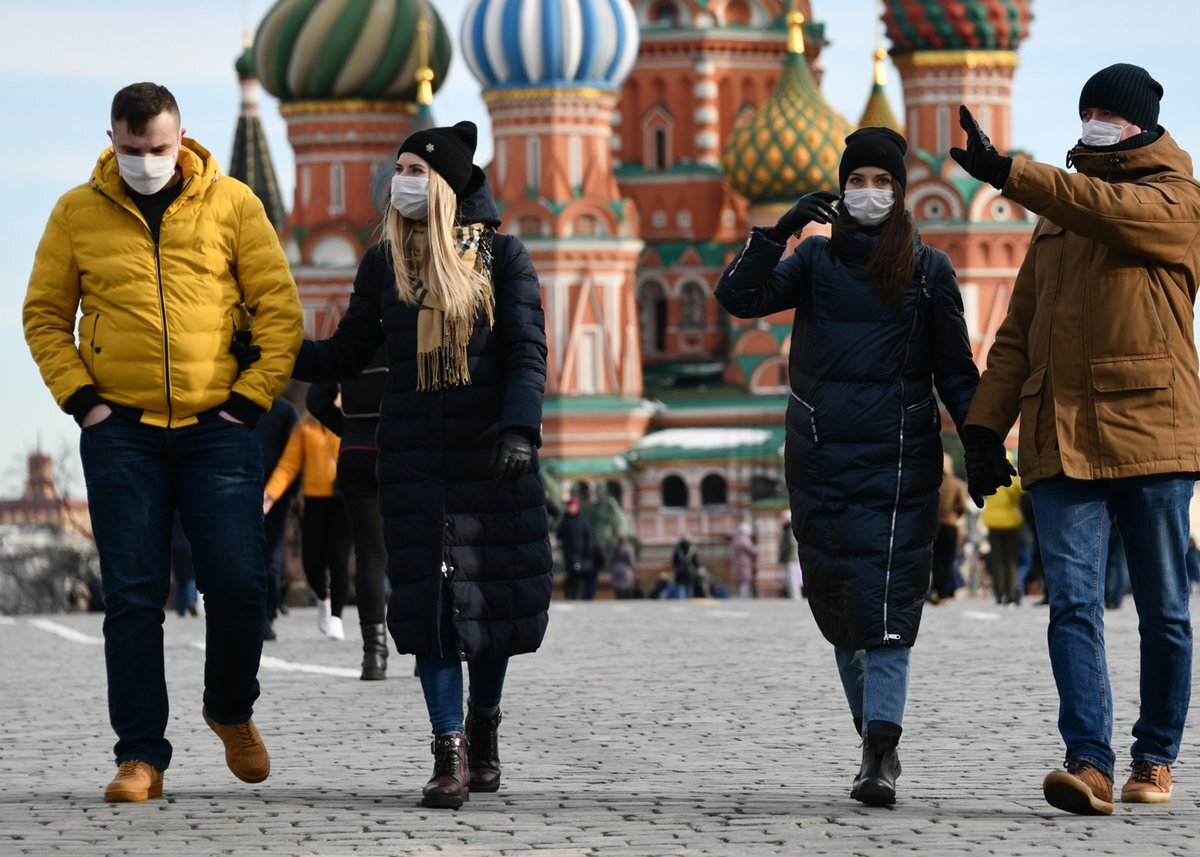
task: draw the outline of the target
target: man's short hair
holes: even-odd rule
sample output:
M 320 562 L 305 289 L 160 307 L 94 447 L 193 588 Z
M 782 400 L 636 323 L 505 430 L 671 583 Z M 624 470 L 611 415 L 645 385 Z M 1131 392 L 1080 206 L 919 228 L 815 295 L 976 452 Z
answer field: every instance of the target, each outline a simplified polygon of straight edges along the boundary
M 132 134 L 142 134 L 150 120 L 165 111 L 170 112 L 179 121 L 180 113 L 175 97 L 166 87 L 150 82 L 142 82 L 129 85 L 118 91 L 114 96 L 111 109 L 111 121 L 114 126 L 117 121 L 124 121 Z

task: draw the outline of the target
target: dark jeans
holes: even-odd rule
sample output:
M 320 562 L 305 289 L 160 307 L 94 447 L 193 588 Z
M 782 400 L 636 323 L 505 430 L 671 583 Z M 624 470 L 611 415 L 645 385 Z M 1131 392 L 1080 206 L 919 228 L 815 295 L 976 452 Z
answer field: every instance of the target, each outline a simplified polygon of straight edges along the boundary
M 991 548 L 989 560 L 989 568 L 993 581 L 994 595 L 997 603 L 1012 603 L 1016 600 L 1017 570 L 1017 562 L 1021 536 L 1019 528 L 1011 530 L 993 530 L 989 532 L 988 538 Z
M 932 588 L 938 599 L 952 598 L 955 590 L 953 578 L 953 566 L 958 544 L 959 531 L 956 525 L 940 524 L 933 547 Z
M 353 451 L 340 453 L 337 468 L 337 484 L 347 509 L 353 540 L 356 563 L 355 586 L 360 624 L 364 626 L 385 623 L 384 583 L 386 572 L 387 560 L 376 473 L 377 453 Z
M 114 748 L 117 763 L 137 759 L 166 770 L 173 750 L 164 735 L 168 717 L 168 699 L 164 671 L 162 622 L 169 589 L 172 516 L 177 508 L 193 552 L 196 584 L 205 597 L 207 634 L 203 702 L 212 718 L 222 724 L 242 723 L 250 718 L 259 692 L 257 677 L 265 619 L 266 585 L 263 557 L 262 465 L 258 438 L 254 431 L 218 417 L 185 428 L 163 429 L 130 422 L 115 415 L 81 433 L 80 449 L 95 539 L 99 553 L 106 605 L 104 631 L 110 721 L 118 739 Z
M 1135 740 L 1130 754 L 1134 760 L 1170 765 L 1177 757 L 1190 698 L 1192 646 L 1186 561 L 1193 476 L 1189 474 L 1089 481 L 1058 476 L 1031 486 L 1050 604 L 1049 653 L 1060 700 L 1059 727 L 1069 758 L 1087 762 L 1112 777 L 1115 758 L 1112 748 L 1113 701 L 1107 668 L 1103 631 L 1103 591 L 1112 515 L 1120 519 L 1140 631 L 1140 713 L 1132 731 Z
M 462 663 L 456 654 L 458 647 L 457 636 L 452 624 L 450 610 L 451 600 L 447 594 L 443 599 L 442 632 L 443 650 L 452 653 L 442 658 L 416 657 L 416 663 L 434 736 L 464 731 Z M 468 705 L 484 716 L 490 716 L 499 710 L 509 658 L 467 661 L 469 680 Z
M 340 618 L 348 594 L 349 578 L 348 571 L 351 546 L 349 524 L 345 505 L 341 497 L 317 497 L 305 496 L 302 529 L 302 562 L 307 582 L 319 600 L 331 599 L 331 615 Z

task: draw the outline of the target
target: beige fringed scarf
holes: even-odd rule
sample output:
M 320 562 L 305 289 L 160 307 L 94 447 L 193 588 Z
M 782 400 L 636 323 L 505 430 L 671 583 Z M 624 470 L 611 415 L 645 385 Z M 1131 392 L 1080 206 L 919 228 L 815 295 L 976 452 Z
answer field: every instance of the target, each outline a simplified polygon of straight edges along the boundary
M 448 317 L 443 302 L 419 281 L 417 294 L 419 299 L 417 354 L 418 366 L 417 391 L 433 391 L 471 384 L 467 350 L 476 318 L 481 310 L 486 312 L 490 327 L 493 320 L 493 298 L 490 284 L 480 289 L 469 317 Z M 485 252 L 480 252 L 485 227 L 481 222 L 456 227 L 457 250 L 461 258 L 475 269 L 486 273 Z M 421 272 L 428 240 L 426 224 L 414 222 L 411 226 L 408 260 L 414 271 Z

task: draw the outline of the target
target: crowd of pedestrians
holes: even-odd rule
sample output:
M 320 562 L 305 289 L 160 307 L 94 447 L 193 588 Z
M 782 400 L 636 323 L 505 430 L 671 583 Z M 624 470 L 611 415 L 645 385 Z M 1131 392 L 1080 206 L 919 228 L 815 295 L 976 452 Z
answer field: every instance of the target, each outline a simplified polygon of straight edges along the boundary
M 388 645 L 415 657 L 432 737 L 433 772 L 420 794 L 424 806 L 454 808 L 501 785 L 499 727 L 509 658 L 540 648 L 553 589 L 552 516 L 567 598 L 594 599 L 604 570 L 617 597 L 638 597 L 638 546 L 615 499 L 602 489 L 560 503 L 539 463 L 547 348 L 539 278 L 520 239 L 504 233 L 486 174 L 474 164 L 477 130 L 471 122 L 416 131 L 399 143 L 380 240 L 363 254 L 347 309 L 331 338 L 304 341 L 301 305 L 277 236 L 258 200 L 183 129 L 177 102 L 166 88 L 148 82 L 123 88 L 112 101 L 110 140 L 87 181 L 59 199 L 39 245 L 24 307 L 25 336 L 52 395 L 81 425 L 81 452 L 103 581 L 105 657 L 117 773 L 104 792 L 110 802 L 158 798 L 171 760 L 162 627 L 173 568 L 183 616 L 203 609 L 207 632 L 201 717 L 223 743 L 229 771 L 247 783 L 268 779 L 271 759 L 253 719 L 262 647 L 286 601 L 279 572 L 290 491 L 301 493 L 304 572 L 324 635 L 341 641 L 353 546 L 365 680 L 385 677 Z M 839 677 L 862 758 L 849 795 L 871 807 L 894 804 L 915 646 L 925 603 L 953 598 L 966 544 L 983 554 L 996 604 L 1016 604 L 1026 588 L 1044 593 L 1065 763 L 1042 781 L 1046 801 L 1073 814 L 1111 814 L 1114 800 L 1113 698 L 1104 657 L 1103 614 L 1131 594 L 1141 622 L 1141 694 L 1122 802 L 1167 803 L 1191 694 L 1190 580 L 1200 577 L 1200 552 L 1189 538 L 1188 509 L 1200 463 L 1200 380 L 1192 320 L 1200 269 L 1200 191 L 1187 156 L 1158 122 L 1162 87 L 1142 68 L 1118 63 L 1091 76 L 1077 100 L 1082 134 L 1067 158 L 1074 172 L 998 151 L 966 106 L 959 113 L 965 146 L 949 152 L 962 171 L 1039 218 L 982 377 L 974 361 L 957 278 L 947 255 L 923 242 L 906 207 L 908 143 L 893 130 L 864 127 L 846 138 L 836 187 L 802 196 L 773 226 L 754 229 L 721 277 L 714 297 L 732 315 L 749 320 L 793 310 L 784 464 L 790 515 L 778 538 L 762 520 L 736 523 L 721 550 L 681 534 L 648 595 L 663 598 L 757 596 L 765 558 L 778 562 L 788 595 L 806 598 Z M 942 452 L 942 408 L 962 443 L 965 488 Z M 304 417 L 280 395 L 289 377 L 311 383 Z M 967 495 L 981 509 L 985 540 L 962 535 Z M 1016 456 L 1005 444 L 1018 416 L 1022 427 Z

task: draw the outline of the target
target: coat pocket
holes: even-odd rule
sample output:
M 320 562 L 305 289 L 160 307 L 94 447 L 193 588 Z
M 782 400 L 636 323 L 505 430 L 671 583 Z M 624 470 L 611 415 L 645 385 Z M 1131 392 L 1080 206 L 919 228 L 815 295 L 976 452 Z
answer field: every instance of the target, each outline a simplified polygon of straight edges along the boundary
M 102 348 L 98 340 L 101 315 L 98 311 L 85 315 L 80 319 L 79 328 L 79 340 L 78 349 L 82 360 L 90 376 L 96 381 L 96 371 L 97 355 L 101 354 Z
M 794 391 L 790 391 L 791 399 L 800 406 L 800 410 L 807 414 L 807 421 L 810 429 L 812 442 L 815 444 L 820 443 L 817 422 L 817 416 L 815 408 L 806 401 L 798 396 Z M 803 425 L 803 417 L 796 422 Z
M 1178 458 L 1175 419 L 1175 370 L 1172 357 L 1168 355 L 1151 355 L 1091 363 L 1095 421 L 1100 444 L 1099 457 L 1102 466 L 1117 466 L 1149 461 Z

